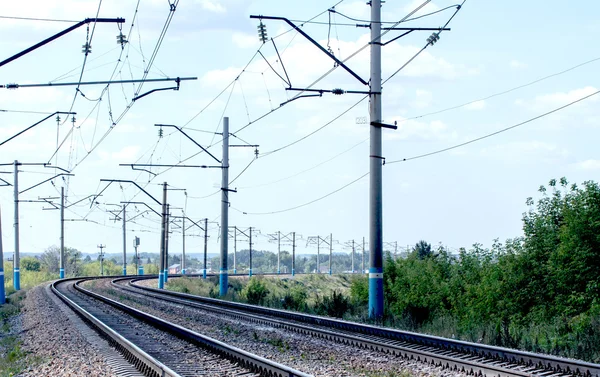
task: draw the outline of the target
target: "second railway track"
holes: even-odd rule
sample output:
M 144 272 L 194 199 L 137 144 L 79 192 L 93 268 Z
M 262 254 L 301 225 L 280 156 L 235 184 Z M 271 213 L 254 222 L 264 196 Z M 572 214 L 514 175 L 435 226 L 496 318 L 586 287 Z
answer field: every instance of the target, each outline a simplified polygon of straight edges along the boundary
M 361 348 L 365 348 L 441 366 L 448 369 L 467 372 L 471 374 L 493 376 L 533 376 L 554 377 L 574 375 L 600 377 L 600 365 L 574 360 L 473 343 L 465 342 L 356 323 L 280 310 L 271 309 L 144 287 L 131 283 L 132 278 L 117 278 L 112 284 L 124 290 L 171 302 L 217 313 L 241 320 L 283 329 Z

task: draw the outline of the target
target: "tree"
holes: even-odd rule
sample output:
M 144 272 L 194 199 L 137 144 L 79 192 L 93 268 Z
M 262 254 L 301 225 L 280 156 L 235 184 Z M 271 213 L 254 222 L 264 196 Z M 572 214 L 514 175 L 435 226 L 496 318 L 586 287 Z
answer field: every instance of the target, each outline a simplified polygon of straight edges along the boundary
M 414 251 L 419 259 L 424 259 L 432 255 L 432 251 L 431 244 L 430 244 L 423 240 L 421 240 L 414 246 Z
M 60 248 L 56 246 L 51 246 L 44 251 L 40 258 L 41 267 L 51 273 L 59 273 L 60 253 Z M 73 248 L 65 247 L 65 274 L 73 276 L 78 276 L 82 273 L 81 266 L 81 252 Z
M 41 265 L 39 260 L 33 257 L 25 257 L 20 260 L 21 267 L 25 270 L 30 271 L 40 271 Z

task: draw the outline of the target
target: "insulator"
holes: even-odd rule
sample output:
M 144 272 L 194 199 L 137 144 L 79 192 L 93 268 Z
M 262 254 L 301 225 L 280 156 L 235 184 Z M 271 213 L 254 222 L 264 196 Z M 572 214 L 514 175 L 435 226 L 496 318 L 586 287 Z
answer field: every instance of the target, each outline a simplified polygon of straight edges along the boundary
M 335 88 L 337 89 L 333 89 L 332 92 L 335 95 L 341 95 L 345 93 L 345 91 L 339 88 Z

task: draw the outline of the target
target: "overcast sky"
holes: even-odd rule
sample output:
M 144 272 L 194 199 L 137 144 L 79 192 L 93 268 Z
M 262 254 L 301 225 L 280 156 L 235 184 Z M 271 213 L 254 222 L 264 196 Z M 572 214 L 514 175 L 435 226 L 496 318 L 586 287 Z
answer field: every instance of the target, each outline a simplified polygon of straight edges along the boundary
M 326 11 L 336 3 L 317 1 L 181 0 L 147 77 L 198 77 L 197 81 L 182 81 L 180 91 L 157 91 L 128 106 L 139 84 L 81 86 L 78 95 L 74 86 L 0 89 L 0 110 L 0 132 L 2 141 L 47 116 L 38 112 L 75 111 L 75 122 L 51 119 L 0 147 L 0 162 L 51 163 L 73 172 L 74 176 L 43 184 L 20 195 L 22 201 L 58 196 L 64 184 L 69 205 L 104 189 L 100 179 L 133 180 L 160 201 L 162 182 L 187 191 L 168 191 L 173 214 L 211 220 L 209 250 L 216 253 L 220 210 L 220 169 L 150 168 L 155 175 L 118 166 L 125 163 L 216 165 L 206 153 L 190 158 L 201 150 L 171 127 L 159 138 L 157 123 L 178 125 L 220 160 L 221 156 L 221 116 L 229 116 L 233 144 L 259 144 L 259 158 L 255 160 L 254 148 L 231 148 L 230 181 L 252 163 L 233 183 L 229 225 L 258 228 L 255 249 L 277 250 L 266 235 L 280 231 L 302 234 L 298 253 L 315 252 L 304 248 L 308 236 L 332 234 L 339 252 L 346 241 L 368 239 L 368 176 L 317 202 L 287 211 L 333 192 L 368 173 L 369 126 L 356 121 L 368 115 L 368 102 L 357 94 L 302 98 L 280 107 L 281 103 L 295 95 L 256 51 L 260 51 L 278 73 L 286 77 L 272 42 L 262 45 L 255 32 L 259 21 L 248 18 L 252 14 L 280 16 L 296 20 L 314 19 L 318 24 L 305 24 L 303 30 L 344 60 L 369 43 L 368 30 L 342 15 L 360 20 L 369 18 L 370 8 L 362 1 L 340 1 L 331 14 Z M 447 148 L 516 124 L 562 106 L 599 90 L 599 59 L 600 5 L 597 1 L 513 0 L 487 2 L 468 0 L 438 41 L 383 86 L 383 119 L 388 123 L 398 122 L 398 130 L 384 130 L 383 156 L 390 162 Z M 506 239 L 522 235 L 521 218 L 527 197 L 539 198 L 538 186 L 565 175 L 571 183 L 600 179 L 600 94 L 540 119 L 495 136 L 444 153 L 384 166 L 384 240 L 405 247 L 422 239 L 454 249 L 478 242 L 490 246 L 494 238 Z M 129 42 L 122 47 L 116 40 L 118 24 L 102 23 L 78 29 L 0 68 L 0 84 L 77 82 L 81 76 L 85 39 L 94 36 L 81 81 L 142 79 L 170 11 L 167 0 L 141 0 L 136 14 L 136 1 L 103 0 L 98 17 L 125 17 L 122 31 Z M 70 22 L 32 21 L 4 17 L 19 17 L 76 21 L 96 16 L 99 0 L 25 0 L 0 4 L 0 59 L 6 58 L 74 24 Z M 66 245 L 91 254 L 103 243 L 108 253 L 122 252 L 122 228 L 107 211 L 126 200 L 144 201 L 160 212 L 152 200 L 131 184 L 112 184 L 91 207 L 88 198 L 66 209 L 66 230 Z M 293 87 L 307 87 L 335 67 L 321 51 L 281 21 L 263 21 L 274 40 Z M 59 213 L 38 202 L 20 203 L 21 252 L 39 252 L 59 242 Z M 134 235 L 141 238 L 141 251 L 159 252 L 160 219 L 152 213 L 139 215 L 146 207 L 129 205 L 127 216 L 140 216 L 126 226 L 129 253 Z M 415 32 L 383 47 L 383 79 L 387 79 L 425 45 L 429 32 Z M 5 253 L 13 252 L 13 188 L 0 186 L 2 233 Z M 317 89 L 369 90 L 340 67 L 312 86 Z M 22 165 L 19 175 L 20 191 L 60 173 L 54 169 Z M 423 1 L 389 1 L 383 5 L 383 20 L 399 21 Z M 453 8 L 399 26 L 440 27 L 455 12 Z M 369 78 L 369 48 L 365 48 L 346 62 L 363 79 Z M 188 230 L 187 252 L 201 253 L 200 231 Z M 430 2 L 416 17 L 456 4 L 449 0 Z M 173 254 L 181 251 L 181 235 L 176 227 L 169 248 Z M 139 94 L 174 85 L 170 83 L 145 83 Z M 12 166 L 2 166 L 0 178 L 13 183 Z M 563 73 L 506 93 L 487 98 L 559 72 Z M 401 33 L 393 30 L 383 38 L 386 42 Z

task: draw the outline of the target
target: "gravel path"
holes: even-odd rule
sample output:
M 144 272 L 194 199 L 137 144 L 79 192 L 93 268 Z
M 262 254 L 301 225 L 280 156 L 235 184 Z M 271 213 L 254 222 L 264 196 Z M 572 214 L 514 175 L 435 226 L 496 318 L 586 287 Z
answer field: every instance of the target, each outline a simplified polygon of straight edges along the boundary
M 53 377 L 83 376 L 88 377 L 107 377 L 117 375 L 104 356 L 97 351 L 80 333 L 65 314 L 49 296 L 45 283 L 28 291 L 24 303 L 21 316 L 23 350 L 30 353 L 27 357 L 27 363 L 32 366 L 19 376 L 38 377 L 44 376 Z
M 394 356 L 348 346 L 267 326 L 258 327 L 250 322 L 245 322 L 197 309 L 171 303 L 158 302 L 141 295 L 137 295 L 124 291 L 113 289 L 108 279 L 86 283 L 86 287 L 144 311 L 181 325 L 208 336 L 223 341 L 247 351 L 317 376 L 366 376 L 370 377 L 385 376 L 423 376 L 431 377 L 454 376 L 465 376 L 458 373 Z

